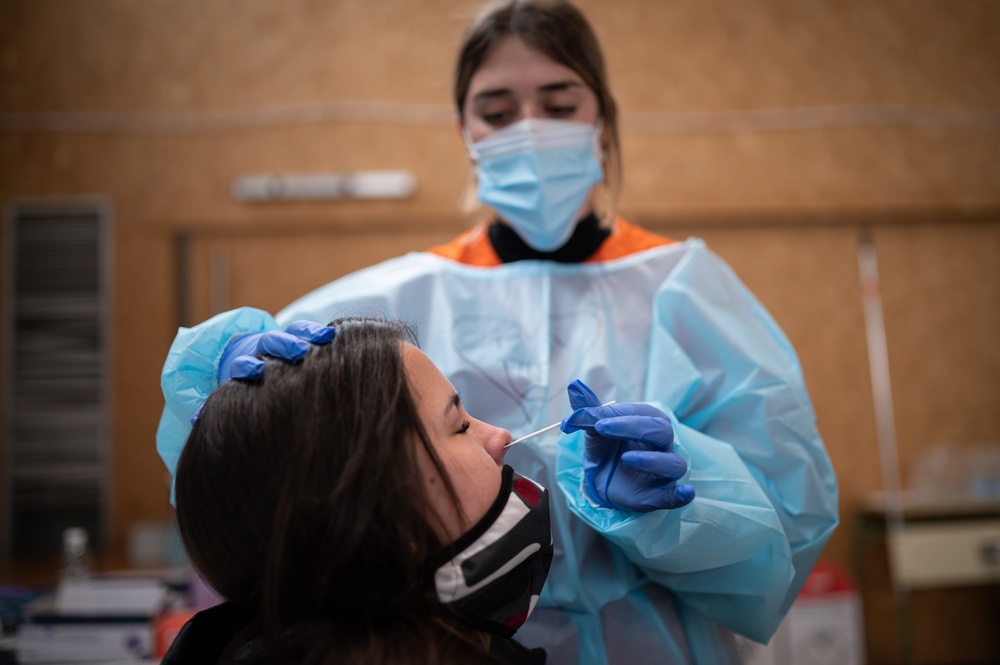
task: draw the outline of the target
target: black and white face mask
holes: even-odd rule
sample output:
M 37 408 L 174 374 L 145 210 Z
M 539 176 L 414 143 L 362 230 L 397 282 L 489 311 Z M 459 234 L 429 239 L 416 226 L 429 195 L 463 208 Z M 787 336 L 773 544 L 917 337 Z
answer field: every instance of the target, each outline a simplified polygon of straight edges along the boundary
M 438 599 L 455 610 L 461 618 L 474 627 L 508 638 L 526 621 L 535 606 L 547 575 L 553 554 L 548 491 L 537 483 L 514 472 L 510 466 L 504 466 L 501 487 L 497 499 L 481 520 L 454 543 L 427 563 L 434 577 L 434 586 Z

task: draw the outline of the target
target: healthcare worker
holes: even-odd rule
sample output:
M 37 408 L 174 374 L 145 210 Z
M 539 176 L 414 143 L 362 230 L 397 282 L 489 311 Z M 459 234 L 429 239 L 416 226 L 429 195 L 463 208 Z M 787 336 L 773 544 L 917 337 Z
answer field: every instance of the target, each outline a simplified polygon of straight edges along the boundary
M 240 357 L 255 352 L 290 358 L 301 329 L 279 332 L 295 319 L 324 323 L 344 314 L 375 313 L 399 318 L 417 327 L 422 348 L 455 386 L 471 414 L 509 430 L 515 438 L 574 414 L 557 432 L 511 447 L 508 462 L 553 491 L 551 505 L 555 552 L 550 574 L 535 611 L 517 634 L 522 644 L 545 647 L 550 663 L 739 663 L 733 632 L 764 643 L 773 635 L 837 524 L 837 485 L 815 421 L 795 351 L 773 320 L 725 263 L 696 239 L 676 243 L 629 224 L 614 213 L 622 178 L 617 117 L 597 39 L 580 11 L 562 0 L 492 2 L 468 25 L 455 70 L 454 97 L 463 138 L 474 164 L 478 196 L 492 216 L 446 245 L 392 259 L 325 285 L 271 316 L 250 308 L 224 313 L 192 329 L 181 329 L 166 361 L 162 385 L 167 403 L 158 432 L 158 448 L 171 471 L 190 428 L 189 419 L 221 379 L 249 371 Z M 630 404 L 624 415 L 601 402 L 647 403 L 665 416 L 646 421 Z

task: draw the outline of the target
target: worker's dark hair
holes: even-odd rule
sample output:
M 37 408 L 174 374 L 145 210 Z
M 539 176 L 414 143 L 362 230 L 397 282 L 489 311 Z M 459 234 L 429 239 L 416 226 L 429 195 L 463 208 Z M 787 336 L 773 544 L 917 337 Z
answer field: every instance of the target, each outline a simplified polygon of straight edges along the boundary
M 404 371 L 402 343 L 410 338 L 403 325 L 385 320 L 352 319 L 335 321 L 336 337 L 329 345 L 312 346 L 305 360 L 297 365 L 270 358 L 259 382 L 226 381 L 211 394 L 193 428 L 179 461 L 175 481 L 177 519 L 183 541 L 194 567 L 217 592 L 258 619 L 265 654 L 276 662 L 345 663 L 485 662 L 482 637 L 464 628 L 434 598 L 417 574 L 421 564 L 445 545 L 438 534 L 445 532 L 426 494 L 417 456 L 425 453 L 437 469 L 458 509 L 456 493 L 424 430 Z
M 622 189 L 623 175 L 617 105 L 611 92 L 603 55 L 597 38 L 586 18 L 577 7 L 565 0 L 496 0 L 485 5 L 467 27 L 460 45 L 454 73 L 453 100 L 461 122 L 465 123 L 465 105 L 472 77 L 498 42 L 509 36 L 517 37 L 578 74 L 584 82 L 596 95 L 607 138 L 604 168 L 609 201 L 605 202 L 604 221 L 609 222 L 615 216 Z

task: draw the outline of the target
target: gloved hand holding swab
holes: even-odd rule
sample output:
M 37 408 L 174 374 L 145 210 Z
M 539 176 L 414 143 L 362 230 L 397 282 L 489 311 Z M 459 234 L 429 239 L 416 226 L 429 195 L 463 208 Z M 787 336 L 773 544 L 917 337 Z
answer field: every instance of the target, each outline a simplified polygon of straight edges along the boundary
M 553 424 L 519 438 L 504 446 L 505 449 L 531 438 L 535 437 L 558 427 L 562 424 L 562 420 Z M 607 406 L 615 404 L 616 400 L 612 400 L 600 406 Z

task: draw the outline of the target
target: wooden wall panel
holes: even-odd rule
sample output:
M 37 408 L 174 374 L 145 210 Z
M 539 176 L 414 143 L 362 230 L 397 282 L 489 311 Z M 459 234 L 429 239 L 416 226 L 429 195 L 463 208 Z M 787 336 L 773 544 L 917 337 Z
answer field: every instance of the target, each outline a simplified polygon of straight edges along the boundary
M 304 233 L 205 238 L 193 237 L 190 243 L 191 286 L 190 319 L 194 324 L 216 313 L 236 307 L 249 306 L 275 313 L 299 297 L 328 282 L 360 269 L 414 250 L 445 242 L 451 238 L 450 232 L 422 233 L 405 231 L 397 233 Z M 223 289 L 222 302 L 213 303 L 212 292 L 215 284 Z M 219 272 L 213 273 L 213 261 Z
M 1000 253 L 1000 222 L 987 225 L 921 225 L 910 228 L 879 228 L 874 236 L 881 266 L 890 366 L 893 373 L 896 420 L 905 479 L 910 477 L 921 454 L 948 444 L 1000 443 Z
M 626 192 L 622 205 L 644 215 L 682 214 L 758 216 L 802 212 L 800 223 L 808 223 L 811 211 L 895 207 L 911 209 L 946 206 L 969 210 L 994 204 L 1000 187 L 997 155 L 1000 151 L 1000 131 L 943 131 L 938 128 L 889 128 L 855 127 L 745 134 L 725 133 L 704 136 L 627 133 L 624 142 Z
M 1 110 L 13 115 L 10 127 L 98 127 L 87 135 L 100 160 L 65 139 L 52 145 L 22 134 L 14 152 L 38 155 L 28 169 L 11 169 L 11 192 L 29 193 L 41 185 L 64 189 L 74 184 L 52 182 L 52 175 L 89 170 L 110 190 L 121 170 L 135 177 L 125 188 L 143 191 L 141 215 L 123 217 L 123 224 L 146 224 L 163 217 L 174 224 L 204 215 L 242 219 L 261 216 L 228 200 L 229 181 L 240 172 L 413 168 L 422 183 L 418 199 L 391 209 L 451 214 L 465 168 L 461 144 L 452 128 L 449 83 L 454 46 L 474 2 L 439 0 L 424 3 L 288 2 L 153 2 L 136 5 L 118 0 L 90 0 L 70 5 L 49 0 L 13 0 L 0 7 Z M 1000 10 L 989 1 L 964 1 L 948 7 L 932 0 L 801 4 L 784 0 L 750 3 L 632 2 L 582 2 L 605 45 L 612 81 L 623 111 L 628 178 L 625 207 L 646 214 L 698 210 L 710 213 L 759 209 L 933 205 L 978 206 L 996 204 L 1000 177 L 995 161 L 1000 93 L 994 66 L 1000 59 Z M 382 113 L 356 111 L 323 123 L 324 103 L 382 103 Z M 748 111 L 778 112 L 761 132 L 746 124 Z M 38 112 L 92 114 L 38 117 Z M 945 118 L 925 111 L 961 112 Z M 161 197 L 178 205 L 163 211 Z

